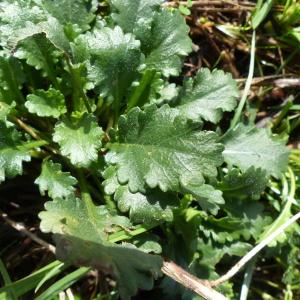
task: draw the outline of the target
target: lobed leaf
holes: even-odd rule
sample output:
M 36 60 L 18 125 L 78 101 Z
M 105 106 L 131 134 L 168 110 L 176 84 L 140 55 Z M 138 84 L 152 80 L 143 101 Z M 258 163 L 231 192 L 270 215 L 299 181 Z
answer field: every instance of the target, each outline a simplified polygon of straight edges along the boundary
M 139 192 L 134 194 L 130 192 L 127 185 L 123 186 L 120 186 L 117 190 L 114 197 L 115 201 L 118 203 L 118 207 L 120 211 L 124 213 L 129 212 L 129 216 L 131 221 L 135 223 L 149 224 L 156 223 L 163 221 L 171 222 L 173 218 L 173 214 L 172 209 L 178 204 L 178 200 L 176 196 L 172 193 L 163 193 L 159 190 L 150 191 L 145 194 Z
M 222 181 L 218 184 L 218 188 L 222 191 L 225 196 L 233 198 L 242 199 L 249 197 L 258 200 L 260 197 L 266 186 L 268 181 L 268 177 L 266 175 L 266 171 L 260 169 L 256 169 L 253 167 L 251 167 L 243 173 L 242 173 L 236 168 L 229 170 L 228 174 L 225 175 Z
M 270 136 L 269 132 L 265 129 L 247 126 L 240 124 L 238 126 L 226 134 L 222 140 L 225 146 L 225 149 L 223 153 L 225 161 L 230 165 L 239 167 L 244 172 L 252 167 L 256 168 L 260 168 L 265 171 L 268 176 L 272 175 L 278 178 L 287 167 L 289 152 L 282 141 L 276 139 Z
M 241 225 L 243 223 L 248 224 L 246 231 L 243 231 L 243 236 L 247 241 L 251 236 L 257 241 L 258 241 L 262 233 L 267 226 L 272 222 L 272 218 L 266 215 L 264 211 L 264 206 L 260 203 L 227 198 L 226 201 L 226 206 L 224 206 L 224 210 L 230 218 L 240 218 Z M 228 234 L 227 232 L 223 234 Z
M 21 64 L 16 58 L 12 57 L 2 56 L 0 54 L 0 93 L 1 101 L 6 103 L 10 105 L 14 102 L 23 103 L 24 98 L 20 90 L 23 85 L 25 81 L 25 75 Z
M 27 1 L 15 1 L 11 4 L 6 1 L 0 5 L 0 38 L 3 48 L 11 50 L 15 50 L 19 43 L 25 39 L 39 35 L 43 35 L 57 48 L 66 53 L 69 53 L 70 48 L 69 43 L 64 31 L 63 25 L 58 20 L 47 13 L 40 3 L 32 0 Z
M 43 90 L 36 90 L 34 94 L 29 94 L 25 103 L 25 105 L 29 112 L 36 114 L 41 117 L 52 117 L 57 118 L 61 115 L 66 113 L 67 111 L 63 94 L 59 91 L 55 89 L 51 88 L 47 91 Z
M 214 70 L 211 72 L 205 68 L 201 68 L 194 78 L 185 80 L 183 87 L 180 93 L 176 107 L 180 110 L 181 114 L 193 120 L 203 119 L 213 123 L 217 123 L 221 120 L 223 112 L 232 111 L 236 105 L 236 99 L 239 95 L 236 83 L 230 74 L 227 74 L 220 70 Z
M 151 32 L 151 36 L 142 44 L 142 50 L 146 57 L 145 62 L 146 66 L 151 69 L 152 68 L 161 72 L 165 77 L 174 76 L 178 76 L 182 66 L 182 59 L 192 51 L 192 42 L 188 36 L 189 28 L 186 24 L 184 19 L 178 11 L 172 12 L 166 10 L 162 10 L 155 14 L 153 20 Z
M 104 183 L 104 190 L 106 194 L 114 194 L 114 200 L 116 201 L 121 212 L 129 212 L 130 220 L 134 223 L 150 224 L 165 221 L 172 221 L 173 217 L 172 209 L 178 204 L 178 197 L 173 193 L 163 193 L 158 190 L 150 190 L 145 193 L 131 193 L 127 185 L 120 185 L 117 178 L 115 166 L 109 166 L 105 171 L 103 175 L 105 179 Z
M 111 17 L 124 31 L 132 33 L 143 43 L 146 38 L 151 34 L 151 30 L 152 22 L 154 14 L 158 9 L 163 0 L 110 0 L 110 3 L 112 11 Z
M 92 11 L 93 7 L 91 1 L 75 0 L 62 0 L 58 2 L 51 0 L 42 0 L 42 5 L 48 13 L 54 17 L 58 20 L 60 24 L 66 25 L 71 24 L 75 24 L 79 26 L 82 31 L 86 30 L 90 28 L 89 24 L 92 22 L 95 17 Z
M 141 59 L 140 42 L 135 39 L 133 35 L 129 34 L 124 34 L 120 27 L 116 27 L 112 29 L 106 27 L 104 28 L 94 30 L 91 34 L 90 32 L 77 38 L 73 47 L 75 62 L 81 62 L 87 60 L 88 78 L 90 82 L 100 91 L 102 96 L 112 96 L 116 101 L 120 102 L 131 84 L 136 74 Z
M 18 47 L 15 52 L 15 56 L 20 59 L 24 59 L 28 65 L 32 66 L 38 70 L 42 70 L 43 76 L 48 76 L 51 80 L 51 81 L 55 83 L 57 75 L 54 66 L 58 57 L 58 53 L 52 43 L 42 34 L 37 34 L 39 35 L 34 35 L 25 39 L 20 41 Z
M 155 105 L 147 106 L 143 112 L 138 108 L 134 108 L 125 116 L 121 116 L 119 122 L 119 140 L 108 145 L 110 151 L 106 156 L 107 161 L 117 166 L 117 171 L 118 181 L 122 184 L 128 183 L 129 190 L 133 193 L 140 192 L 146 192 L 147 187 L 153 188 L 158 187 L 165 192 L 169 190 L 174 191 L 180 191 L 182 183 L 197 179 L 197 183 L 200 185 L 204 183 L 204 177 L 216 176 L 217 172 L 216 167 L 222 164 L 222 145 L 217 143 L 217 134 L 207 131 L 199 131 L 199 124 L 190 123 L 180 116 L 178 110 L 170 108 L 167 104 L 158 109 Z
M 22 147 L 23 144 L 21 140 L 21 134 L 13 127 L 9 127 L 5 122 L 0 122 L 0 130 L 1 134 L 0 143 L 0 182 L 4 181 L 6 177 L 14 177 L 17 175 L 21 175 L 23 170 L 22 165 L 24 161 L 28 162 L 31 158 L 29 154 L 27 149 Z
M 61 153 L 69 158 L 74 165 L 78 167 L 88 167 L 91 163 L 96 161 L 98 157 L 98 152 L 102 146 L 101 140 L 103 136 L 103 131 L 98 125 L 94 116 L 90 114 L 84 113 L 80 118 L 80 119 L 72 121 L 66 118 L 62 121 L 58 122 L 54 128 L 53 141 L 58 143 L 60 145 Z
M 43 21 L 46 19 L 42 9 L 35 4 L 33 0 L 23 1 L 4 1 L 6 0 L 0 2 L 0 38 L 1 44 L 4 48 L 8 46 L 9 41 L 15 34 L 17 30 L 22 30 L 31 24 L 36 24 Z
M 184 19 L 178 11 L 171 11 L 161 8 L 162 0 L 135 0 L 131 1 L 127 0 L 111 0 L 112 14 L 112 19 L 126 32 L 133 33 L 137 39 L 141 41 L 141 48 L 144 55 L 145 53 L 145 63 L 148 68 L 161 72 L 166 77 L 179 75 L 182 65 L 182 58 L 188 55 L 192 50 L 192 44 L 191 40 L 188 36 L 189 28 L 186 24 Z
M 42 231 L 56 233 L 55 237 L 57 246 L 57 255 L 59 259 L 75 265 L 85 265 L 93 267 L 111 274 L 116 278 L 120 293 L 122 299 L 127 299 L 136 294 L 138 288 L 147 289 L 151 289 L 153 285 L 153 279 L 160 275 L 160 268 L 162 264 L 162 259 L 158 256 L 150 255 L 138 250 L 131 245 L 125 246 L 114 245 L 106 242 L 107 234 L 119 226 L 128 227 L 131 223 L 124 217 L 110 215 L 103 206 L 97 207 L 93 205 L 88 207 L 83 201 L 73 198 L 69 198 L 64 200 L 59 199 L 51 202 L 47 202 L 45 206 L 46 211 L 40 213 Z
M 72 195 L 75 191 L 74 186 L 77 182 L 75 178 L 71 176 L 69 172 L 62 172 L 60 163 L 54 163 L 50 160 L 44 160 L 42 166 L 42 170 L 40 176 L 35 180 L 35 184 L 39 185 L 40 194 L 45 195 L 45 191 L 48 191 L 48 195 L 53 199 L 58 198 L 62 198 L 67 197 Z
M 212 185 L 206 184 L 199 185 L 197 178 L 195 179 L 197 180 L 192 180 L 183 184 L 184 188 L 184 192 L 192 194 L 199 204 L 204 211 L 208 211 L 215 215 L 218 211 L 219 209 L 219 205 L 224 204 L 225 202 L 222 196 L 222 192 L 219 190 L 215 189 Z

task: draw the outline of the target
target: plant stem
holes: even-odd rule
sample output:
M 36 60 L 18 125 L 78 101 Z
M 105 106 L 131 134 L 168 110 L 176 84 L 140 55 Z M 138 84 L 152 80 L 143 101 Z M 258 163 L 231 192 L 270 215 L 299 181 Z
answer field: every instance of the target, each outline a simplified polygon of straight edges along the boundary
M 14 116 L 11 116 L 9 119 L 17 125 L 31 136 L 35 139 L 38 140 L 42 138 L 39 135 L 38 131 L 25 123 L 20 119 Z
M 108 237 L 108 241 L 114 243 L 125 240 L 128 240 L 135 236 L 136 236 L 148 231 L 153 228 L 159 226 L 159 224 L 154 224 L 156 225 L 141 225 L 137 226 L 135 230 L 129 231 L 130 230 L 124 231 L 126 230 L 121 230 L 117 232 L 112 234 Z
M 84 202 L 86 206 L 89 217 L 93 220 L 97 219 L 96 218 L 95 211 L 95 207 L 91 196 L 90 195 L 84 174 L 82 169 L 77 169 L 78 179 L 81 192 L 82 199 Z
M 100 181 L 94 173 L 92 173 L 92 177 L 94 181 L 95 182 L 97 187 L 102 194 L 106 205 L 107 205 L 109 209 L 115 210 L 116 208 L 116 206 L 114 202 L 112 201 L 110 196 L 106 195 L 105 194 L 104 189 Z
M 34 141 L 22 144 L 22 145 L 18 147 L 18 148 L 26 150 L 31 150 L 31 149 L 43 146 L 48 145 L 48 142 L 44 140 L 37 140 L 39 141 Z
M 254 73 L 255 59 L 256 36 L 256 34 L 255 29 L 253 32 L 251 44 L 250 61 L 249 71 L 245 86 L 241 100 L 237 108 L 234 116 L 231 122 L 230 129 L 232 129 L 236 126 L 239 121 L 241 117 L 242 112 L 246 102 L 248 94 L 250 90 L 253 77 Z
M 275 129 L 280 123 L 289 111 L 291 107 L 293 104 L 294 97 L 292 96 L 289 97 L 289 98 L 282 109 L 281 110 L 278 116 L 273 120 L 272 125 L 272 129 Z
M 80 111 L 80 96 L 82 97 L 84 104 L 88 112 L 90 113 L 93 111 L 92 110 L 88 101 L 88 99 L 86 95 L 83 90 L 80 77 L 78 76 L 78 72 L 74 69 L 69 57 L 67 56 L 66 55 L 66 60 L 70 73 L 72 77 L 73 85 L 73 110 L 76 111 Z
M 135 88 L 130 97 L 128 101 L 127 108 L 126 112 L 127 111 L 128 111 L 132 108 L 138 105 L 140 101 L 141 96 L 152 81 L 156 73 L 156 71 L 154 70 L 146 70 L 143 75 L 138 86 Z
M 9 118 L 11 119 L 10 120 L 17 125 L 26 132 L 32 137 L 37 140 L 37 143 L 42 143 L 41 145 L 37 144 L 38 145 L 34 147 L 47 146 L 44 148 L 46 148 L 55 154 L 58 154 L 58 151 L 50 146 L 51 141 L 47 141 L 47 139 L 40 136 L 41 134 L 40 132 L 27 124 L 18 118 L 14 116 L 13 116 Z M 28 149 L 35 148 L 33 147 L 32 147 Z
M 120 92 L 121 91 L 117 88 L 116 87 L 114 94 L 114 99 L 113 106 L 114 110 L 113 121 L 113 127 L 116 128 L 117 128 L 118 124 L 118 120 L 119 120 L 121 104 L 122 98 Z

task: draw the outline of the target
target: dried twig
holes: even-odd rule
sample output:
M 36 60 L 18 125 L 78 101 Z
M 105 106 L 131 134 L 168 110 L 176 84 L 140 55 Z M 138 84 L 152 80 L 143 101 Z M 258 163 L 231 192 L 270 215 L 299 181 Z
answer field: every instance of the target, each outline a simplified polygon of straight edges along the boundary
M 201 280 L 186 271 L 177 265 L 173 262 L 166 262 L 166 260 L 163 264 L 162 271 L 163 273 L 187 288 L 193 291 L 207 300 L 226 300 L 227 298 L 221 294 L 210 287 L 210 283 L 207 281 Z
M 292 74 L 282 74 L 280 75 L 274 75 L 258 77 L 254 77 L 252 80 L 251 86 L 252 85 L 259 85 L 267 83 L 273 83 L 279 87 L 278 82 L 280 85 L 281 81 L 276 81 L 278 80 L 284 80 L 284 81 L 292 79 L 294 80 L 294 78 L 289 78 L 295 76 Z M 234 79 L 239 83 L 245 83 L 247 79 L 248 78 L 237 78 L 239 79 Z M 295 79 L 298 81 L 293 81 L 293 83 L 296 83 L 300 81 L 300 79 Z
M 212 11 L 225 12 L 249 11 L 253 11 L 255 8 L 255 4 L 247 1 L 243 2 L 238 2 L 222 0 L 199 0 L 195 1 L 190 2 L 194 8 L 195 9 L 201 11 L 209 11 L 214 12 Z M 162 4 L 165 6 L 176 7 L 179 5 L 186 5 L 188 1 L 169 1 Z M 281 11 L 284 9 L 282 5 L 275 5 L 273 9 L 277 11 Z
M 16 230 L 22 233 L 37 243 L 45 248 L 49 251 L 53 253 L 55 253 L 55 246 L 52 245 L 46 242 L 33 233 L 26 229 L 23 225 L 12 220 L 7 216 L 7 214 L 1 211 L 0 212 L 0 217 L 9 225 Z
M 247 8 L 252 9 L 256 6 L 253 3 L 247 2 L 240 3 L 232 1 L 218 0 L 196 0 L 198 1 L 193 1 L 191 2 L 192 6 L 196 7 L 203 6 L 219 6 L 230 5 L 238 8 L 243 7 L 249 7 Z M 169 6 L 186 5 L 187 3 L 187 1 L 169 1 L 164 3 L 165 6 Z
M 282 78 L 274 81 L 274 84 L 279 87 L 283 88 L 290 87 L 299 87 L 300 85 L 300 78 Z

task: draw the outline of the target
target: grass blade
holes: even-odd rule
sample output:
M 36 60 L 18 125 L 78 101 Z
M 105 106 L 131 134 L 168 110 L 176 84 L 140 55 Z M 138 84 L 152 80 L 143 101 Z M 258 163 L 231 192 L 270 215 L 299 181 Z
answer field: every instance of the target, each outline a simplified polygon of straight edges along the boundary
M 0 288 L 0 294 L 3 293 L 8 293 L 9 290 L 13 289 L 17 297 L 19 297 L 23 295 L 36 287 L 37 284 L 43 279 L 45 275 L 55 267 L 61 263 L 61 262 L 57 260 L 53 262 L 44 267 L 28 276 L 21 279 L 12 283 L 8 284 L 4 287 Z
M 82 267 L 67 275 L 61 279 L 56 282 L 45 291 L 39 296 L 34 299 L 39 300 L 46 300 L 51 299 L 57 295 L 62 291 L 66 289 L 81 278 L 82 277 L 91 269 L 86 267 Z
M 63 262 L 52 269 L 51 271 L 46 274 L 45 275 L 43 279 L 39 282 L 35 290 L 35 293 L 40 289 L 42 285 L 50 279 L 59 274 L 67 268 L 67 267 Z
M 274 0 L 266 0 L 262 5 L 258 6 L 257 6 L 252 18 L 252 26 L 254 30 L 262 23 L 267 16 L 271 9 L 273 5 Z
M 5 286 L 8 285 L 10 285 L 12 282 L 10 278 L 9 274 L 1 258 L 0 260 L 0 272 L 3 278 L 3 279 Z M 17 300 L 17 296 L 13 288 L 9 288 L 7 292 L 7 293 L 10 297 L 11 300 Z

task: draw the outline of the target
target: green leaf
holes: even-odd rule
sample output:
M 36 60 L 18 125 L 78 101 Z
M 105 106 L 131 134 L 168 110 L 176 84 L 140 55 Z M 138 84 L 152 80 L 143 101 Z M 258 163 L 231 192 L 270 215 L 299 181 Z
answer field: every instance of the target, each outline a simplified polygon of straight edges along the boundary
M 158 241 L 159 241 L 159 237 L 156 235 L 146 232 L 145 234 L 139 235 L 135 237 L 130 241 L 137 247 L 144 252 L 149 253 L 161 254 L 162 252 L 162 248 Z
M 14 101 L 20 103 L 24 103 L 24 98 L 20 90 L 23 85 L 25 81 L 25 75 L 23 71 L 22 67 L 20 63 L 16 58 L 12 57 L 5 57 L 0 55 L 0 91 L 1 101 L 11 105 Z
M 84 237 L 77 238 L 78 235 L 72 234 L 73 235 L 56 236 L 57 253 L 57 257 L 61 260 L 77 265 L 83 265 L 90 266 L 99 270 L 99 271 L 104 270 L 109 273 L 116 279 L 121 299 L 130 300 L 132 296 L 137 294 L 138 289 L 149 290 L 153 289 L 153 279 L 155 279 L 161 275 L 160 269 L 162 265 L 162 258 L 158 256 L 145 253 L 137 249 L 133 245 L 125 244 L 119 246 L 111 244 L 102 244 L 98 238 L 97 242 L 89 240 Z
M 58 52 L 53 45 L 45 36 L 40 34 L 41 35 L 35 35 L 20 41 L 18 48 L 16 49 L 15 56 L 20 59 L 24 59 L 28 65 L 35 67 L 37 70 L 41 70 L 44 77 L 48 76 L 51 80 L 57 87 L 58 84 L 56 79 L 57 75 L 54 66 L 56 62 L 58 56 Z
M 42 300 L 55 299 L 54 297 L 64 290 L 65 290 L 79 280 L 85 275 L 89 272 L 89 268 L 83 267 L 82 267 L 66 275 L 62 278 L 56 281 L 48 288 L 41 294 L 34 299 L 38 300 Z
M 7 120 L 7 117 L 11 112 L 15 106 L 17 104 L 14 102 L 11 104 L 10 105 L 4 102 L 1 102 L 0 100 L 0 122 L 4 122 L 4 124 Z
M 46 36 L 49 41 L 57 48 L 68 54 L 70 49 L 69 42 L 64 32 L 63 25 L 59 23 L 59 21 L 48 14 L 46 12 L 43 8 L 37 5 L 38 1 L 15 1 L 9 4 L 6 0 L 0 7 L 0 39 L 3 47 L 14 51 L 18 44 L 23 40 L 30 37 L 41 34 Z
M 35 180 L 35 184 L 39 185 L 40 194 L 45 195 L 45 191 L 48 191 L 48 195 L 53 199 L 58 198 L 62 198 L 70 196 L 74 193 L 74 185 L 78 182 L 75 178 L 71 176 L 69 172 L 62 172 L 60 164 L 54 163 L 50 160 L 45 160 L 42 165 L 42 170 L 40 176 Z
M 228 215 L 229 217 L 234 218 L 239 218 L 241 224 L 247 224 L 247 230 L 242 232 L 244 238 L 247 240 L 252 236 L 257 242 L 261 234 L 268 225 L 272 222 L 272 218 L 265 215 L 264 212 L 264 207 L 261 203 L 245 201 L 236 199 L 226 198 L 226 205 L 224 206 L 224 210 Z
M 179 5 L 178 10 L 179 8 L 180 13 L 186 16 L 187 16 L 191 15 L 191 11 L 190 10 L 187 6 L 183 5 Z
M 261 236 L 259 241 L 261 241 L 265 239 L 291 218 L 292 214 L 292 210 L 291 210 L 293 202 L 295 201 L 296 183 L 296 178 L 294 172 L 289 166 L 289 170 L 288 168 L 291 183 L 290 184 L 290 190 L 288 194 L 283 188 L 281 195 L 283 202 L 285 203 L 283 208 L 279 216 L 275 219 L 271 225 L 264 228 L 264 231 Z M 296 224 L 292 224 L 294 225 L 290 227 L 284 232 L 283 232 L 268 244 L 269 247 L 273 247 L 276 246 L 277 242 L 278 242 L 282 243 L 286 241 L 287 237 L 287 231 L 289 231 L 294 230 L 291 228 L 295 228 Z M 285 179 L 283 176 L 283 185 L 287 184 Z
M 55 89 L 51 88 L 47 91 L 43 90 L 36 90 L 34 94 L 29 94 L 27 97 L 27 101 L 25 105 L 29 112 L 36 114 L 41 117 L 52 117 L 57 118 L 61 115 L 66 113 L 67 111 L 63 94 L 59 91 Z
M 7 47 L 8 41 L 14 36 L 16 31 L 26 28 L 30 24 L 36 24 L 46 20 L 44 13 L 33 1 L 4 1 L 6 0 L 0 2 L 0 42 L 2 46 Z
M 151 28 L 154 14 L 158 9 L 163 0 L 110 0 L 111 7 L 112 11 L 111 17 L 125 32 L 129 32 L 134 34 L 142 43 L 145 39 L 150 37 L 151 32 Z
M 192 50 L 192 43 L 188 35 L 189 29 L 180 13 L 177 11 L 172 12 L 158 7 L 164 1 L 160 0 L 136 0 L 132 1 L 126 0 L 110 0 L 113 13 L 112 18 L 124 31 L 133 33 L 141 42 L 141 48 L 146 57 L 145 62 L 148 68 L 160 71 L 167 77 L 171 75 L 178 76 L 182 66 L 182 58 L 188 55 Z
M 1 258 L 0 261 L 0 273 L 2 277 L 4 282 L 4 286 L 10 285 L 12 282 L 9 274 L 4 263 L 3 262 Z M 15 291 L 12 289 L 8 288 L 7 294 L 8 294 L 10 299 L 13 300 L 17 300 L 17 296 Z
M 219 205 L 224 204 L 225 202 L 222 196 L 222 192 L 218 190 L 216 190 L 213 186 L 206 184 L 199 185 L 198 181 L 193 182 L 193 178 L 192 180 L 185 182 L 182 183 L 184 187 L 184 192 L 192 194 L 202 208 L 202 209 L 206 211 L 210 211 L 213 214 L 217 214 L 217 213 L 219 209 Z
M 65 271 L 68 267 L 65 263 L 61 263 L 59 264 L 53 268 L 48 272 L 45 275 L 38 283 L 35 288 L 35 293 L 37 293 L 41 288 L 43 286 L 50 280 L 54 277 L 55 277 Z
M 163 193 L 159 190 L 149 191 L 147 194 L 137 193 L 134 194 L 129 191 L 127 184 L 126 186 L 120 186 L 117 190 L 114 197 L 115 201 L 117 201 L 119 210 L 124 213 L 129 211 L 130 220 L 135 223 L 151 224 L 163 221 L 172 221 L 173 215 L 172 208 L 174 208 L 178 202 L 178 200 L 174 194 L 170 193 Z
M 165 9 L 154 15 L 150 38 L 142 44 L 142 50 L 146 57 L 145 62 L 148 68 L 153 68 L 160 72 L 166 77 L 179 75 L 182 65 L 182 59 L 192 51 L 192 42 L 188 36 L 189 28 L 186 24 L 184 19 L 178 11 L 172 12 Z
M 44 277 L 48 273 L 50 272 L 62 262 L 57 261 L 57 260 L 52 262 L 38 270 L 25 277 L 18 280 L 12 283 L 0 288 L 0 296 L 5 292 L 9 290 L 9 289 L 13 289 L 17 295 L 19 297 L 20 297 L 27 293 L 31 290 L 35 288 L 38 284 Z
M 120 27 L 116 27 L 112 29 L 106 27 L 99 30 L 94 30 L 91 34 L 90 32 L 77 38 L 73 49 L 75 58 L 75 62 L 80 62 L 85 59 L 89 59 L 88 67 L 88 78 L 93 85 L 101 92 L 101 96 L 112 96 L 116 101 L 120 102 L 125 93 L 130 86 L 136 74 L 141 59 L 140 46 L 140 42 L 136 40 L 132 34 L 124 34 Z
M 53 136 L 53 140 L 59 144 L 61 149 L 61 153 L 65 156 L 69 157 L 72 163 L 73 164 L 78 167 L 88 167 L 91 163 L 96 161 L 98 157 L 98 152 L 102 146 L 101 140 L 103 136 L 103 130 L 98 126 L 95 116 L 85 113 L 81 117 L 80 119 L 72 121 L 68 119 L 64 119 L 64 121 L 58 122 L 55 127 L 55 131 Z
M 42 4 L 49 14 L 56 18 L 60 23 L 64 25 L 71 24 L 75 24 L 79 26 L 83 31 L 90 28 L 89 24 L 92 22 L 95 17 L 90 11 L 92 7 L 90 1 L 76 0 L 62 0 L 58 2 L 51 0 L 42 0 Z
M 164 1 L 162 0 L 110 0 L 110 4 L 112 12 L 111 16 L 114 21 L 127 32 L 132 32 L 138 39 L 143 38 L 143 35 L 146 28 L 150 29 L 153 16 L 154 12 L 158 10 L 160 5 Z
M 39 214 L 41 220 L 41 229 L 45 232 L 51 232 L 56 233 L 57 256 L 61 260 L 77 265 L 81 265 L 90 266 L 98 269 L 105 270 L 113 275 L 117 280 L 122 299 L 127 299 L 136 294 L 138 288 L 147 289 L 151 289 L 153 285 L 153 277 L 157 277 L 160 273 L 160 268 L 162 264 L 162 260 L 160 257 L 147 254 L 140 251 L 128 245 L 128 247 L 116 245 L 106 242 L 107 237 L 107 233 L 112 231 L 117 226 L 129 227 L 128 220 L 124 217 L 110 215 L 103 206 L 99 207 L 93 206 L 92 212 L 87 208 L 83 201 L 72 198 L 63 200 L 47 202 L 45 206 L 47 210 Z
M 237 169 L 233 169 L 229 170 L 228 174 L 225 175 L 222 181 L 218 184 L 218 188 L 223 191 L 224 196 L 227 197 L 242 199 L 249 197 L 258 200 L 260 197 L 266 186 L 268 181 L 268 177 L 266 176 L 266 172 L 261 169 L 256 169 L 252 167 L 242 173 Z
M 272 175 L 276 177 L 280 177 L 282 172 L 287 168 L 289 152 L 282 141 L 278 140 L 271 136 L 267 129 L 258 128 L 249 126 L 240 125 L 227 133 L 222 140 L 225 146 L 225 149 L 223 153 L 225 161 L 231 166 L 237 166 L 245 173 L 250 167 L 259 168 L 265 171 L 268 176 Z
M 119 122 L 119 140 L 108 145 L 111 151 L 106 156 L 107 161 L 117 165 L 117 174 L 119 182 L 122 184 L 128 183 L 129 190 L 133 193 L 139 191 L 145 193 L 147 186 L 151 188 L 159 187 L 163 191 L 181 191 L 181 181 L 187 182 L 191 179 L 197 178 L 199 186 L 204 183 L 204 177 L 216 176 L 217 172 L 216 167 L 222 164 L 222 145 L 217 143 L 217 134 L 207 131 L 199 131 L 199 124 L 187 122 L 185 118 L 182 118 L 177 110 L 165 105 L 158 109 L 155 105 L 147 106 L 143 112 L 138 108 L 134 108 L 125 116 L 121 116 Z
M 71 196 L 65 199 L 61 199 L 57 198 L 52 201 L 46 202 L 45 207 L 46 211 L 41 212 L 39 216 L 41 219 L 40 229 L 44 232 L 51 232 L 57 234 L 68 234 L 80 237 L 85 239 L 97 241 L 99 240 L 106 241 L 109 233 L 113 232 L 120 227 L 128 227 L 131 225 L 128 219 L 122 216 L 114 215 L 109 214 L 108 210 L 103 206 L 96 207 L 92 204 L 93 211 L 90 211 L 84 201 L 71 195 Z
M 212 239 L 207 242 L 203 241 L 204 240 L 199 240 L 198 244 L 198 248 L 201 254 L 201 258 L 198 263 L 202 266 L 210 269 L 214 269 L 215 265 L 221 261 L 225 254 L 232 256 L 243 256 L 252 249 L 251 244 L 239 241 L 227 241 L 223 243 L 214 242 Z M 215 275 L 218 275 L 215 273 L 214 271 Z M 216 276 L 213 277 L 216 278 Z
M 222 117 L 222 113 L 226 111 L 232 111 L 236 106 L 236 99 L 239 95 L 236 83 L 228 72 L 227 74 L 220 70 L 214 70 L 211 72 L 207 68 L 202 68 L 197 74 L 195 78 L 185 80 L 183 88 L 178 98 L 177 107 L 183 115 L 193 120 L 198 120 L 202 118 L 213 123 L 219 122 Z
M 252 17 L 252 25 L 253 29 L 256 29 L 264 20 L 267 16 L 273 6 L 274 2 L 274 0 L 267 0 L 263 3 L 264 2 L 259 2 Z
M 1 134 L 0 145 L 0 182 L 4 181 L 6 177 L 14 177 L 17 175 L 21 175 L 23 170 L 22 165 L 23 161 L 30 161 L 30 156 L 27 149 L 22 148 L 21 134 L 13 127 L 8 127 L 4 122 L 0 122 L 0 130 Z
M 216 218 L 211 216 L 208 216 L 202 219 L 199 227 L 201 232 L 208 238 L 209 237 L 215 241 L 220 243 L 224 243 L 227 241 L 231 242 L 235 240 L 239 240 L 242 235 L 247 241 L 250 237 L 249 230 L 248 230 L 251 223 L 247 220 L 231 217 Z
M 163 221 L 172 221 L 173 217 L 172 209 L 178 204 L 178 199 L 176 195 L 172 193 L 163 193 L 158 190 L 154 190 L 148 191 L 144 194 L 140 193 L 131 193 L 129 190 L 127 185 L 121 186 L 118 181 L 116 174 L 116 166 L 109 166 L 105 171 L 103 175 L 105 179 L 104 183 L 104 189 L 105 193 L 110 195 L 114 194 L 114 199 L 118 204 L 120 211 L 125 213 L 129 211 L 130 220 L 134 223 L 152 224 Z
M 21 42 L 28 38 L 31 38 L 37 36 L 42 36 L 46 37 L 53 46 L 59 50 L 69 56 L 70 50 L 70 44 L 64 30 L 63 26 L 59 23 L 57 19 L 50 16 L 48 16 L 45 21 L 36 24 L 29 22 L 25 22 L 24 27 L 18 28 L 20 29 L 15 30 L 9 38 L 6 46 L 10 49 L 14 51 Z

